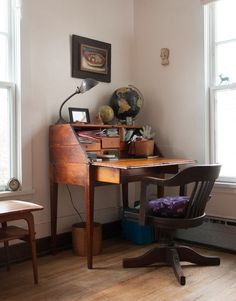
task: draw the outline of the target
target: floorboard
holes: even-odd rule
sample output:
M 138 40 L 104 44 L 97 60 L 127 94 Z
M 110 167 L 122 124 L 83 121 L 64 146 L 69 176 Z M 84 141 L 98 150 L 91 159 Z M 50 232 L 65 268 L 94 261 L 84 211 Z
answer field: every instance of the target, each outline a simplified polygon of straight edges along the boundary
M 130 301 L 173 301 L 177 300 L 186 301 L 220 301 L 224 300 L 231 301 L 236 301 L 236 255 L 212 250 L 202 249 L 196 249 L 204 254 L 221 256 L 221 266 L 205 267 L 198 267 L 184 263 L 183 270 L 187 279 L 186 286 L 180 286 L 176 280 L 171 268 L 162 266 L 128 269 L 123 269 L 122 264 L 122 258 L 127 257 L 133 257 L 141 254 L 150 248 L 150 246 L 139 246 L 119 240 L 110 240 L 104 242 L 103 250 L 101 254 L 94 257 L 94 269 L 88 270 L 86 264 L 86 258 L 74 256 L 71 250 L 61 252 L 54 256 L 50 255 L 38 259 L 39 269 L 39 285 L 33 285 L 32 269 L 30 261 L 12 265 L 9 273 L 2 267 L 0 271 L 0 300 L 9 301 L 21 300 L 28 301 L 117 301 L 125 300 Z

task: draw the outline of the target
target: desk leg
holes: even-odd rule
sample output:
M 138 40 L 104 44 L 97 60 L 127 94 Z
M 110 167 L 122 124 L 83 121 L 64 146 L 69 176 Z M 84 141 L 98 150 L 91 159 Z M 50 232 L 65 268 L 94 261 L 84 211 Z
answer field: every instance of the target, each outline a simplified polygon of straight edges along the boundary
M 58 195 L 58 183 L 52 182 L 54 181 L 50 181 L 50 192 L 51 210 L 51 241 L 52 253 L 54 254 L 56 250 L 56 244 L 57 226 L 57 213 Z
M 10 266 L 9 253 L 9 243 L 6 239 L 6 242 L 4 239 L 4 249 L 7 262 L 6 265 L 8 271 L 10 270 Z M 2 222 L 1 225 L 2 223 L 2 227 L 3 231 L 6 231 L 7 227 L 7 222 Z
M 123 209 L 128 207 L 129 206 L 128 195 L 128 183 L 122 183 L 122 197 L 123 205 Z
M 157 185 L 157 197 L 160 198 L 164 196 L 164 187 L 160 186 Z M 165 174 L 158 174 L 157 176 L 160 178 L 164 179 L 165 178 Z
M 85 193 L 86 213 L 86 221 L 87 241 L 87 265 L 88 269 L 92 269 L 93 267 L 93 232 L 94 212 L 94 185 L 93 181 L 90 181 L 90 183 L 86 183 L 85 188 Z
M 35 284 L 38 284 L 38 272 L 37 259 L 36 244 L 35 237 L 35 233 L 34 218 L 32 213 L 26 213 L 25 216 L 25 220 L 27 221 L 29 233 L 29 241 L 31 246 L 32 260 L 33 272 L 34 276 L 34 280 Z

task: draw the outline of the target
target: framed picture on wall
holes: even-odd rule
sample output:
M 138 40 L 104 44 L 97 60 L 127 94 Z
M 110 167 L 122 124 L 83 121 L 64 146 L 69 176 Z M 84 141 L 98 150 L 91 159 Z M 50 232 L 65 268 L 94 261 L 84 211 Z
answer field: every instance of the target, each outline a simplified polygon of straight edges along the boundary
M 77 122 L 86 123 L 90 123 L 90 121 L 89 110 L 85 108 L 74 108 L 70 107 L 68 108 L 69 112 L 70 122 L 73 123 Z
M 75 35 L 72 35 L 72 77 L 81 78 L 93 78 L 99 81 L 106 82 L 111 82 L 111 44 L 91 39 Z

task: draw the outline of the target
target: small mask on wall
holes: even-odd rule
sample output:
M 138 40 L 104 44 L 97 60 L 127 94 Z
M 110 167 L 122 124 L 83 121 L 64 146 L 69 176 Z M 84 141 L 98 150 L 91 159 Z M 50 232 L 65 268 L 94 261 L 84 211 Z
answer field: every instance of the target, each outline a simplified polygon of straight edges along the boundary
M 161 64 L 164 65 L 168 65 L 169 63 L 169 49 L 167 48 L 161 48 L 160 56 L 161 58 Z

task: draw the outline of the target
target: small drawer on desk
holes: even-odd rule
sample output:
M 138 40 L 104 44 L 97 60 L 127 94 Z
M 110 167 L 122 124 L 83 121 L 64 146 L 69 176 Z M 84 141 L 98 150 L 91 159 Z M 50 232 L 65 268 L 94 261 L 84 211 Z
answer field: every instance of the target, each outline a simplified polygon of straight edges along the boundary
M 101 150 L 101 144 L 99 140 L 98 142 L 86 143 L 81 143 L 82 147 L 87 151 L 97 151 Z
M 102 146 L 103 150 L 105 148 L 120 148 L 120 137 L 103 137 L 102 140 Z

